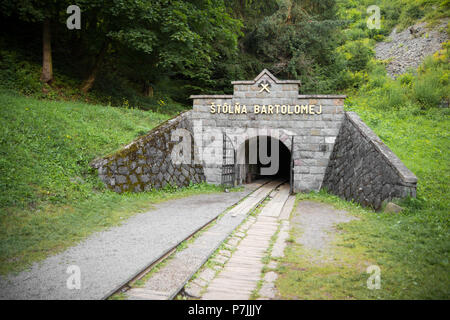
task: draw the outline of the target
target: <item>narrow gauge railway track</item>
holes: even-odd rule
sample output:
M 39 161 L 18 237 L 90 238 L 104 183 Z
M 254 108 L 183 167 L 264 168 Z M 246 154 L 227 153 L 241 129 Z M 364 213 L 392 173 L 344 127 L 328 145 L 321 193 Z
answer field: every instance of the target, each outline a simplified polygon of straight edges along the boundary
M 173 246 L 143 269 L 130 277 L 130 278 L 117 288 L 114 289 L 103 298 L 107 299 L 121 293 L 126 293 L 133 288 L 133 284 L 144 277 L 156 267 L 173 255 L 177 252 L 177 248 L 183 243 L 191 239 L 198 234 L 200 234 L 205 230 L 212 225 L 225 214 L 228 214 L 235 218 L 238 215 L 244 215 L 246 216 L 255 210 L 269 195 L 269 194 L 285 182 L 282 181 L 265 181 L 264 183 L 248 195 L 231 206 L 221 214 L 210 220 Z M 185 285 L 195 272 L 193 272 L 190 277 L 178 285 L 176 292 L 174 292 L 166 299 L 173 299 L 182 291 Z M 234 228 L 225 236 L 224 240 L 236 229 Z M 223 241 L 222 241 L 216 246 L 218 247 Z M 209 256 L 207 257 L 204 262 L 208 260 Z

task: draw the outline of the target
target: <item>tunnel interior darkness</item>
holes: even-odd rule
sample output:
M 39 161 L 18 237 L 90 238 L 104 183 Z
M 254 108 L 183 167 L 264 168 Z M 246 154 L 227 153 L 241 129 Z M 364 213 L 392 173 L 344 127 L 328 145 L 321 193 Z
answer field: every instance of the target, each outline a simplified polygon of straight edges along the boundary
M 257 179 L 264 178 L 282 179 L 289 181 L 290 157 L 291 159 L 290 151 L 282 142 L 274 138 L 266 136 L 260 136 L 247 140 L 245 143 L 245 163 L 244 170 L 241 171 L 241 179 L 242 183 L 248 183 Z M 276 157 L 276 152 L 272 152 L 272 140 L 276 140 L 274 146 L 278 148 L 279 162 L 278 168 L 275 173 L 268 175 L 263 175 L 261 169 L 270 167 L 272 163 L 264 163 L 265 161 L 260 156 L 260 149 L 263 148 L 262 153 L 270 157 Z M 249 155 L 250 147 L 253 143 L 253 150 L 255 150 L 255 145 L 256 143 L 257 157 L 257 164 L 251 164 Z M 264 144 L 265 144 L 268 151 L 264 152 Z

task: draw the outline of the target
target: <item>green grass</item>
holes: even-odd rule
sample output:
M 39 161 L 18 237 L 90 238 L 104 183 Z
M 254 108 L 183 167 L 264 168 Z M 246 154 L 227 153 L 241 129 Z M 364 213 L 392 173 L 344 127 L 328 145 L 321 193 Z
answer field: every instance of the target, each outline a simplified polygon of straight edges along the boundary
M 427 221 L 417 221 L 417 217 L 425 212 L 405 213 L 399 215 L 377 213 L 323 192 L 318 193 L 302 194 L 297 195 L 297 201 L 312 200 L 331 204 L 339 209 L 343 209 L 360 219 L 338 225 L 338 231 L 328 261 L 324 263 L 314 263 L 315 252 L 311 252 L 295 241 L 289 243 L 277 271 L 280 275 L 276 283 L 281 298 L 288 299 L 448 299 L 450 295 L 450 283 L 448 267 L 449 238 L 447 233 Z M 366 268 L 371 265 L 378 265 L 381 270 L 381 290 L 369 290 L 366 284 L 369 276 L 366 272 Z M 302 230 L 293 227 L 290 234 L 294 238 L 301 234 Z
M 166 83 L 162 82 L 155 86 L 155 94 L 151 97 L 140 94 L 140 90 L 123 77 L 116 73 L 104 72 L 100 73 L 96 80 L 92 89 L 88 93 L 81 92 L 82 81 L 70 67 L 56 63 L 54 65 L 54 77 L 50 85 L 39 81 L 42 68 L 40 54 L 33 57 L 35 53 L 19 48 L 12 48 L 5 43 L 5 39 L 0 37 L 0 90 L 10 90 L 31 97 L 57 101 L 81 101 L 92 104 L 97 104 L 127 108 L 131 107 L 143 110 L 151 110 L 155 112 L 171 115 L 184 111 L 188 106 L 176 102 L 171 99 L 172 95 L 180 96 L 183 90 L 172 83 Z M 171 86 L 169 91 L 167 86 Z
M 138 212 L 148 210 L 152 204 L 168 199 L 192 195 L 197 193 L 220 192 L 222 188 L 202 184 L 180 189 L 173 188 L 136 194 L 117 194 L 107 190 L 98 178 L 96 171 L 90 168 L 89 164 L 94 158 L 116 150 L 163 121 L 167 116 L 147 111 L 91 105 L 77 102 L 47 101 L 17 96 L 8 92 L 0 92 L 0 274 L 21 270 L 32 262 L 43 259 L 49 255 L 58 252 L 83 239 L 94 232 L 119 224 Z
M 2 174 L 0 178 L 0 208 L 14 207 L 37 208 L 41 202 L 65 203 L 93 196 L 92 189 L 101 188 L 94 172 L 88 165 L 94 158 L 111 152 L 128 143 L 139 135 L 143 134 L 168 117 L 163 115 L 139 110 L 98 106 L 74 102 L 52 102 L 22 97 L 3 92 L 0 96 L 0 117 L 1 121 L 0 136 L 0 170 Z
M 431 104 L 444 92 L 450 92 L 447 79 L 448 69 L 448 52 L 441 51 L 419 68 L 418 72 L 404 75 L 396 80 L 388 80 L 379 70 L 371 74 L 367 85 L 351 95 L 346 102 L 346 109 L 357 112 L 361 117 L 418 178 L 417 198 L 405 199 L 399 203 L 405 210 L 400 214 L 390 214 L 376 213 L 322 192 L 316 194 L 298 195 L 298 200 L 309 199 L 327 202 L 359 216 L 360 220 L 340 225 L 332 255 L 335 261 L 322 264 L 310 263 L 314 253 L 308 251 L 295 241 L 291 242 L 279 270 L 281 276 L 276 283 L 282 297 L 289 299 L 450 299 L 449 253 L 450 249 L 450 197 L 449 192 L 450 170 L 450 112 L 448 108 L 441 108 Z M 373 263 L 381 268 L 382 290 L 368 290 L 366 286 L 367 277 L 366 267 Z M 416 86 L 419 82 L 427 88 L 418 100 Z M 436 82 L 436 76 L 443 80 Z

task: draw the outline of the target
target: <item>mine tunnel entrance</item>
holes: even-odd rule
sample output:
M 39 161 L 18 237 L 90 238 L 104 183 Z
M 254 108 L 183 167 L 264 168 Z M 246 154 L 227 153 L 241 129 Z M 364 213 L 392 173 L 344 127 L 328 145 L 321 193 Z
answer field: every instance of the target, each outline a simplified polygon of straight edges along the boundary
M 290 181 L 291 153 L 284 143 L 275 138 L 267 136 L 256 136 L 245 141 L 238 150 L 237 158 L 238 162 L 237 182 L 240 184 L 250 183 L 258 179 L 274 179 Z

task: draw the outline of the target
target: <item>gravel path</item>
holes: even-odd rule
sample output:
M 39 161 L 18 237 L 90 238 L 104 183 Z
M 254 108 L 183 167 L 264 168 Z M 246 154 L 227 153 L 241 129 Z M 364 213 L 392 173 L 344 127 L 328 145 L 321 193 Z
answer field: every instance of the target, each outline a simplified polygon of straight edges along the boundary
M 218 215 L 255 189 L 258 185 L 252 184 L 246 186 L 244 191 L 227 193 L 198 195 L 157 204 L 153 210 L 132 217 L 120 226 L 111 228 L 103 232 L 98 232 L 79 244 L 41 262 L 33 264 L 30 270 L 24 271 L 16 275 L 4 276 L 0 277 L 0 299 L 101 299 L 110 294 L 112 290 L 127 282 L 133 276 L 200 227 Z M 65 272 L 70 265 L 75 265 L 79 267 L 81 272 L 81 289 L 68 290 L 66 282 L 71 275 Z
M 232 209 L 218 219 L 216 223 L 199 235 L 195 240 L 182 250 L 175 253 L 168 262 L 150 277 L 142 287 L 138 288 L 133 288 L 125 293 L 126 298 L 132 300 L 161 300 L 172 299 L 183 288 L 186 283 L 202 266 L 232 232 L 238 227 L 251 211 L 255 205 L 254 200 L 262 201 L 278 182 L 274 183 L 270 182 L 245 199 Z M 235 215 L 232 212 L 240 212 Z

